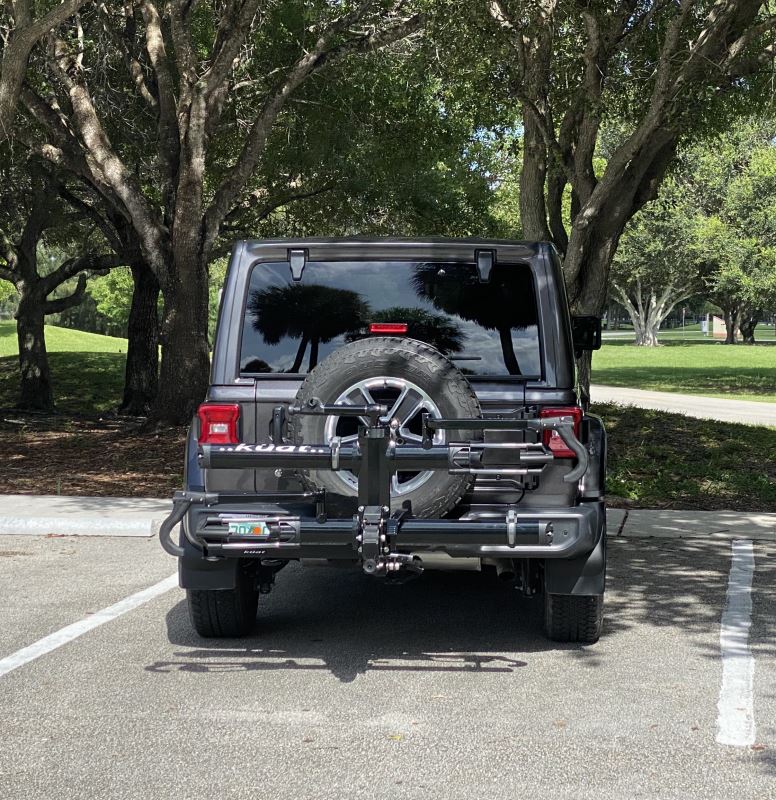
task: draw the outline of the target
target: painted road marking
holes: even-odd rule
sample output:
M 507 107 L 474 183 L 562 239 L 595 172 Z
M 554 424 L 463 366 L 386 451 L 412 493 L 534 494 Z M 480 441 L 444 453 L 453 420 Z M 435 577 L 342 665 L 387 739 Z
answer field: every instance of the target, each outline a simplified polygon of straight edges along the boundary
M 732 541 L 732 555 L 725 609 L 721 618 L 720 643 L 723 668 L 718 708 L 718 729 L 716 740 L 720 744 L 736 746 L 749 746 L 755 743 L 755 726 L 753 705 L 754 660 L 749 647 L 749 634 L 752 608 L 751 589 L 754 567 L 753 542 L 747 539 L 737 539 Z
M 93 614 L 86 618 L 67 626 L 0 660 L 0 677 L 70 642 L 91 630 L 128 612 L 165 593 L 178 585 L 177 573 L 159 582 Z

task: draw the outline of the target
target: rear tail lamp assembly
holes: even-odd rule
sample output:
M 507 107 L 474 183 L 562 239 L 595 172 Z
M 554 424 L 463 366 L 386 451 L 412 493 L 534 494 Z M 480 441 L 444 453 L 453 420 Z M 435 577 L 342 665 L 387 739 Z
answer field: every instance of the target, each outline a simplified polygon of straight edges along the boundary
M 238 432 L 239 404 L 233 404 L 205 403 L 199 406 L 197 414 L 199 421 L 199 433 L 198 444 L 203 445 L 207 444 L 218 445 L 239 444 Z
M 575 406 L 569 407 L 557 407 L 541 409 L 539 414 L 540 418 L 548 418 L 571 417 L 573 421 L 574 434 L 578 439 L 583 413 L 582 408 Z M 558 432 L 554 430 L 547 430 L 543 432 L 543 443 L 552 453 L 557 458 L 574 458 L 575 454 L 565 443 Z

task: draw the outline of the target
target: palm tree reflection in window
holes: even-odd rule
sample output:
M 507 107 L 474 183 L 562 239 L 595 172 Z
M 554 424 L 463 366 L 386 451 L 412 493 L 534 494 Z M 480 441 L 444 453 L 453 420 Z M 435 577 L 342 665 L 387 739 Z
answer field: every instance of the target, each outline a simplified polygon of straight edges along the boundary
M 287 372 L 300 373 L 308 345 L 310 349 L 308 372 L 317 365 L 320 342 L 326 343 L 338 336 L 364 326 L 368 317 L 369 306 L 356 292 L 313 284 L 301 285 L 296 284 L 269 288 L 251 292 L 248 303 L 248 310 L 253 328 L 262 335 L 264 342 L 269 345 L 277 345 L 284 338 L 298 339 L 299 343 L 294 362 Z
M 438 309 L 468 321 L 474 322 L 483 328 L 498 331 L 505 366 L 509 374 L 521 375 L 512 337 L 512 329 L 523 330 L 538 323 L 534 294 L 529 271 L 518 267 L 507 268 L 495 266 L 491 272 L 490 283 L 480 283 L 475 267 L 467 265 L 461 270 L 456 264 L 442 267 L 438 264 L 421 263 L 416 266 L 412 282 L 415 290 L 419 296 L 428 300 Z M 466 270 L 466 280 L 462 280 L 463 269 Z
M 432 313 L 421 308 L 405 307 L 392 307 L 369 313 L 369 322 L 390 322 L 407 324 L 407 337 L 427 343 L 447 355 L 461 352 L 465 338 L 465 334 L 455 322 L 445 315 Z M 346 335 L 346 341 L 353 341 L 363 337 L 365 333 L 352 332 Z

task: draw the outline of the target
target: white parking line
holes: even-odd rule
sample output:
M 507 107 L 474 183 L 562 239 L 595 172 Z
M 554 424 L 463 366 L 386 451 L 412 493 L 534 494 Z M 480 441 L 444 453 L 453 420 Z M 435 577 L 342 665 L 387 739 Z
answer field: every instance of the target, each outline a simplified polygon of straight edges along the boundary
M 747 539 L 737 539 L 732 542 L 732 555 L 725 609 L 721 618 L 720 642 L 723 670 L 718 706 L 718 729 L 716 740 L 720 744 L 736 746 L 747 746 L 755 743 L 755 726 L 753 704 L 754 660 L 749 647 L 749 633 L 752 607 L 751 590 L 754 568 L 753 543 Z
M 91 630 L 126 613 L 163 594 L 178 585 L 177 573 L 159 582 L 93 614 L 86 618 L 67 626 L 0 660 L 0 677 L 64 645 Z

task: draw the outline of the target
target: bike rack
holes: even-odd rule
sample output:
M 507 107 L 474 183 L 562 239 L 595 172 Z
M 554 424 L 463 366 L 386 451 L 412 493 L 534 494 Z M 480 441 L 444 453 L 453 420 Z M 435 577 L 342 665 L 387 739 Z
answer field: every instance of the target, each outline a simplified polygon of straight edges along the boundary
M 554 542 L 553 522 L 540 512 L 535 519 L 519 521 L 516 508 L 510 506 L 503 520 L 472 523 L 445 519 L 414 519 L 409 505 L 391 515 L 391 480 L 397 471 L 444 470 L 452 474 L 495 476 L 537 475 L 555 458 L 541 442 L 543 431 L 555 430 L 577 459 L 577 463 L 562 479 L 568 483 L 577 482 L 588 468 L 588 450 L 576 438 L 572 416 L 527 419 L 487 418 L 438 419 L 423 414 L 422 443 L 418 445 L 397 444 L 398 422 L 387 418 L 387 406 L 379 404 L 356 405 L 326 404 L 313 397 L 306 405 L 288 408 L 288 415 L 332 415 L 362 418 L 356 444 L 342 445 L 338 438 L 329 444 L 274 444 L 200 445 L 198 457 L 202 468 L 220 468 L 351 470 L 358 478 L 358 512 L 352 519 L 328 519 L 324 492 L 235 494 L 185 491 L 174 493 L 172 514 L 162 524 L 159 535 L 162 546 L 170 554 L 182 558 L 185 549 L 172 541 L 172 532 L 193 505 L 250 504 L 315 501 L 315 518 L 266 514 L 267 533 L 261 538 L 215 533 L 206 543 L 190 540 L 195 546 L 206 547 L 208 557 L 242 554 L 270 558 L 300 558 L 310 548 L 332 547 L 358 561 L 367 574 L 386 574 L 404 568 L 416 569 L 412 556 L 397 551 L 436 544 L 434 537 L 444 536 L 447 550 L 487 547 L 488 551 L 510 557 L 510 550 L 520 544 L 545 548 Z M 434 433 L 443 430 L 474 431 L 536 431 L 538 443 L 470 441 L 433 444 Z M 277 409 L 272 419 L 283 418 Z

